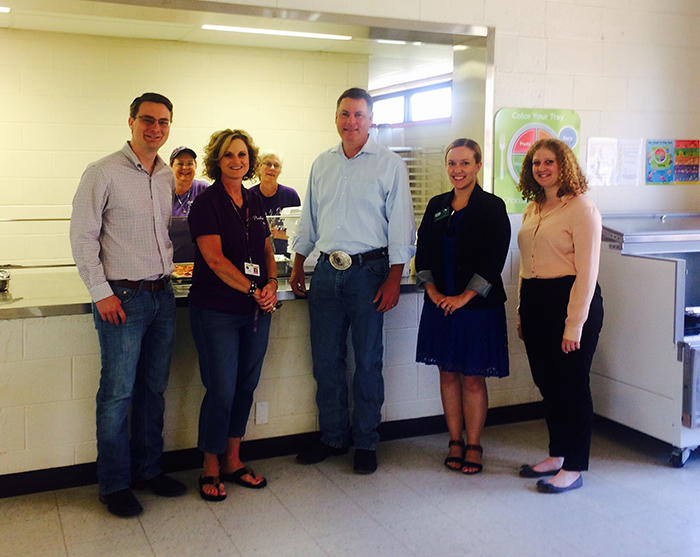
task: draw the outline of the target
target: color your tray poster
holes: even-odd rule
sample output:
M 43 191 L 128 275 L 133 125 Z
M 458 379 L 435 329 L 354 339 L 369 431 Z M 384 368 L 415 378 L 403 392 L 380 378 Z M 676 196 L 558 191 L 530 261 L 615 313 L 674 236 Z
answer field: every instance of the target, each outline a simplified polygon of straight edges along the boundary
M 495 117 L 494 193 L 504 200 L 509 213 L 522 213 L 526 205 L 517 189 L 522 162 L 528 150 L 537 140 L 547 138 L 557 138 L 567 143 L 577 156 L 579 151 L 580 119 L 577 113 L 571 110 L 525 109 L 503 108 L 498 111 Z

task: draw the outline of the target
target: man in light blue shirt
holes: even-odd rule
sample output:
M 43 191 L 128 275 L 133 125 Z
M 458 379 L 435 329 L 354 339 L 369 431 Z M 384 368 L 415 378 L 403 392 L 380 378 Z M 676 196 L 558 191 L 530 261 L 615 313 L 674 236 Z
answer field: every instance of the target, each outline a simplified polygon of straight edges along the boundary
M 309 288 L 310 331 L 314 377 L 317 382 L 317 402 L 322 436 L 319 442 L 297 456 L 297 461 L 304 464 L 320 463 L 329 456 L 345 454 L 351 442 L 356 446 L 354 468 L 357 473 L 372 473 L 377 469 L 376 448 L 384 394 L 382 371 L 383 339 L 383 313 L 395 307 L 398 302 L 402 271 L 414 254 L 415 225 L 406 166 L 399 156 L 376 144 L 368 134 L 372 121 L 372 98 L 364 89 L 350 88 L 338 98 L 335 120 L 341 143 L 318 156 L 312 167 L 300 221 L 291 249 L 296 253 L 290 281 L 294 294 L 306 296 L 303 263 L 315 246 L 321 253 Z M 350 421 L 346 372 L 346 338 L 351 327 L 356 369 L 353 378 L 353 413 Z

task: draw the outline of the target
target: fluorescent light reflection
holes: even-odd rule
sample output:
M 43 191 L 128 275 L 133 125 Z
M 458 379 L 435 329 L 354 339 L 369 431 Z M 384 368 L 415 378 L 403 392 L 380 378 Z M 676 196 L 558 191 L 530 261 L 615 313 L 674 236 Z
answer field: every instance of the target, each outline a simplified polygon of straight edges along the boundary
M 239 27 L 211 25 L 202 25 L 202 30 L 208 30 L 255 34 L 307 38 L 331 40 L 352 40 L 351 36 L 302 32 L 266 29 Z
M 378 39 L 374 39 L 376 43 L 384 44 L 397 45 L 404 45 L 408 44 L 406 41 L 400 40 Z
M 0 6 L 0 13 L 10 13 L 11 9 L 8 7 L 6 7 Z

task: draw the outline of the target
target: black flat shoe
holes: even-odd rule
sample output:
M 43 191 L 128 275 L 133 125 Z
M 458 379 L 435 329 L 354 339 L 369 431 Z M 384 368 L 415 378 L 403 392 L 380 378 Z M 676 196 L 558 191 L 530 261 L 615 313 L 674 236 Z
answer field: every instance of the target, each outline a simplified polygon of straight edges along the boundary
M 580 488 L 582 487 L 582 476 L 579 476 L 573 483 L 566 487 L 558 487 L 551 484 L 545 480 L 539 480 L 536 485 L 537 491 L 541 493 L 554 494 L 565 493 L 565 492 Z
M 99 495 L 100 502 L 106 505 L 109 512 L 114 515 L 125 518 L 138 515 L 144 510 L 130 489 L 125 489 L 105 495 Z
M 525 478 L 539 478 L 556 475 L 561 469 L 561 468 L 553 470 L 540 472 L 535 470 L 528 464 L 523 464 L 519 472 L 519 476 Z
M 301 464 L 315 464 L 323 461 L 332 456 L 340 456 L 348 453 L 348 448 L 338 448 L 332 447 L 319 440 L 317 443 L 300 453 L 296 457 L 296 461 Z
M 157 495 L 164 497 L 175 497 L 183 495 L 187 490 L 186 485 L 162 472 L 156 476 L 145 481 L 132 483 L 132 488 L 140 490 L 149 489 Z
M 377 469 L 377 464 L 376 451 L 372 450 L 356 449 L 354 459 L 354 472 L 358 474 L 369 474 L 374 473 Z

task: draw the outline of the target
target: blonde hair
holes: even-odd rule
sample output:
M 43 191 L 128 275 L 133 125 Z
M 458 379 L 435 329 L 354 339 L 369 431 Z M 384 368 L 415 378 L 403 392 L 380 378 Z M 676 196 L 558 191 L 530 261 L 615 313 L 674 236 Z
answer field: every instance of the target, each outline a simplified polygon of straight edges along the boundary
M 213 133 L 208 144 L 204 150 L 205 154 L 203 162 L 205 175 L 213 180 L 217 180 L 221 178 L 221 171 L 219 164 L 230 145 L 236 139 L 241 139 L 246 146 L 248 152 L 249 162 L 249 167 L 248 171 L 243 178 L 245 180 L 251 179 L 255 175 L 259 165 L 258 147 L 254 143 L 252 138 L 248 133 L 243 130 L 236 130 L 226 129 Z

